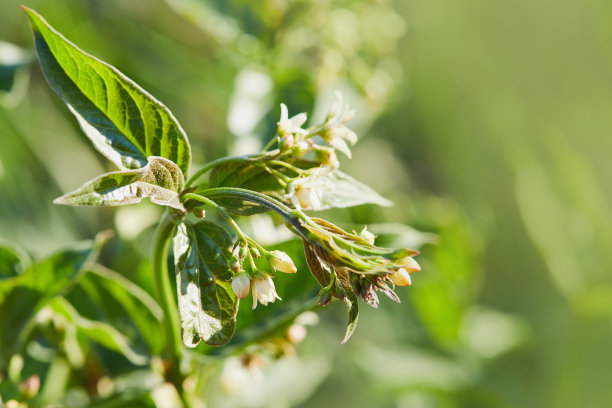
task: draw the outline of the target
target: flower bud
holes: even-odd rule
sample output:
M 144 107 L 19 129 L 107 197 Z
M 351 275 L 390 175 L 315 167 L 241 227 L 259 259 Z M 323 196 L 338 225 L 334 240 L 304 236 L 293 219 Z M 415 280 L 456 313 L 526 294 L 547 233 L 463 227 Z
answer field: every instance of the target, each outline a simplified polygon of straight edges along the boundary
M 409 273 L 404 268 L 400 268 L 395 272 L 393 274 L 389 275 L 389 279 L 396 285 L 401 286 L 410 286 L 411 284 L 411 279 Z
M 273 269 L 280 272 L 289 273 L 296 273 L 297 269 L 295 265 L 292 260 L 287 253 L 278 250 L 274 250 L 269 253 L 268 259 Z
M 255 258 L 259 258 L 260 256 L 260 251 L 255 247 L 250 247 L 250 251 L 251 255 L 255 257 Z
M 25 399 L 29 399 L 33 398 L 38 394 L 40 387 L 40 379 L 37 375 L 33 375 L 20 385 L 20 390 Z
M 293 134 L 289 134 L 281 137 L 279 143 L 279 148 L 281 152 L 284 152 L 292 148 L 294 144 L 295 139 Z
M 403 267 L 408 273 L 417 272 L 421 270 L 421 266 L 411 257 L 407 257 L 402 260 L 403 266 Z
M 247 273 L 240 273 L 233 278 L 231 283 L 232 289 L 236 295 L 239 299 L 243 299 L 249 294 L 250 286 L 250 279 Z

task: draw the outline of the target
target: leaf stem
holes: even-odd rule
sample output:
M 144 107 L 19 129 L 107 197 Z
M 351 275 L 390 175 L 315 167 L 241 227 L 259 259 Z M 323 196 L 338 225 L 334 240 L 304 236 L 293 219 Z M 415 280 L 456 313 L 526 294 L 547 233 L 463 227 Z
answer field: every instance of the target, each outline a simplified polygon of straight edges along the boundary
M 181 390 L 182 385 L 182 378 L 179 367 L 181 356 L 183 351 L 180 333 L 179 319 L 177 311 L 176 302 L 173 293 L 168 273 L 167 262 L 167 253 L 171 235 L 181 215 L 177 212 L 166 210 L 159 223 L 155 232 L 151 257 L 153 278 L 154 287 L 157 299 L 163 311 L 162 325 L 165 333 L 167 351 L 170 362 L 170 367 L 169 374 L 173 383 Z
M 259 192 L 251 190 L 233 187 L 220 187 L 218 188 L 211 188 L 198 192 L 202 195 L 212 199 L 216 198 L 221 199 L 225 198 L 252 202 L 260 205 L 281 215 L 293 230 L 301 237 L 308 239 L 309 233 L 302 225 L 302 221 L 307 222 L 308 218 L 301 210 L 292 209 L 274 198 Z

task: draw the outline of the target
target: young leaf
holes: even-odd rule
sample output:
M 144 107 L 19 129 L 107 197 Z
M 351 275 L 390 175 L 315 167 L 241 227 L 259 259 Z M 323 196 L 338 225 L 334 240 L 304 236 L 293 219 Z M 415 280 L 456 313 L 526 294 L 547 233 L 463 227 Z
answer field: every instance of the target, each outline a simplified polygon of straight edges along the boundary
M 382 206 L 391 206 L 392 202 L 381 196 L 371 188 L 339 170 L 335 170 L 327 175 L 322 176 L 320 180 L 325 187 L 322 191 L 321 205 L 320 210 L 332 208 L 345 208 L 365 204 L 376 204 Z
M 228 260 L 231 255 L 232 240 L 228 233 L 219 226 L 207 221 L 202 221 L 195 225 L 179 224 L 174 237 L 174 250 L 179 310 L 183 341 L 186 347 L 194 347 L 202 340 L 208 345 L 219 346 L 226 344 L 231 338 L 235 330 L 237 306 L 238 302 L 229 282 L 232 275 L 229 268 Z
M 191 156 L 189 143 L 183 130 L 168 108 L 154 98 L 115 68 L 82 51 L 49 25 L 41 16 L 31 9 L 23 7 L 30 21 L 35 41 L 36 51 L 44 73 L 50 85 L 63 100 L 77 119 L 82 129 L 100 152 L 122 169 L 134 169 L 146 166 L 148 156 L 160 156 L 176 163 L 183 173 L 187 174 Z
M 342 299 L 343 299 L 348 309 L 349 314 L 349 318 L 345 335 L 341 343 L 342 344 L 346 343 L 350 338 L 355 330 L 357 325 L 359 312 L 358 309 L 358 299 L 349 280 L 348 276 L 339 273 L 336 275 L 340 284 L 344 290 L 346 294 Z
M 185 212 L 185 210 L 178 196 L 184 185 L 184 178 L 183 174 L 176 164 L 162 157 L 148 157 L 148 163 L 145 167 L 133 170 L 113 172 L 102 175 L 86 183 L 77 190 L 57 198 L 53 203 L 57 204 L 91 206 L 114 206 L 131 204 L 140 202 L 144 198 L 149 198 L 153 203 L 174 208 Z

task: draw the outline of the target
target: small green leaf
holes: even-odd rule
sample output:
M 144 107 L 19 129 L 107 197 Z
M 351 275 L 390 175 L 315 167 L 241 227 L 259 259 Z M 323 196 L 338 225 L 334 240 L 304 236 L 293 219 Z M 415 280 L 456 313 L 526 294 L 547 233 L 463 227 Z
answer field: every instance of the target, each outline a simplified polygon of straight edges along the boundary
M 332 208 L 344 208 L 366 204 L 376 204 L 382 206 L 393 206 L 392 202 L 384 198 L 371 188 L 339 170 L 335 170 L 327 175 L 321 176 L 320 180 L 320 184 L 326 187 L 322 189 L 321 210 Z
M 65 250 L 57 253 L 43 261 L 35 264 L 28 268 L 21 274 L 14 278 L 0 281 L 0 368 L 7 358 L 15 352 L 17 347 L 22 346 L 23 337 L 27 334 L 27 328 L 33 316 L 52 298 L 66 291 L 76 280 L 80 275 L 86 262 L 92 255 L 92 246 L 87 244 L 86 248 Z
M 36 51 L 44 73 L 50 85 L 63 100 L 77 119 L 81 127 L 99 151 L 122 169 L 134 169 L 146 166 L 148 156 L 161 156 L 177 164 L 184 174 L 187 174 L 191 158 L 190 146 L 183 130 L 168 108 L 145 91 L 115 68 L 84 52 L 70 42 L 52 27 L 37 12 L 22 6 L 28 17 L 34 34 Z
M 349 316 L 346 332 L 341 344 L 346 343 L 350 338 L 354 332 L 357 325 L 359 313 L 358 308 L 358 299 L 348 278 L 341 274 L 337 274 L 337 278 L 340 284 L 344 290 L 347 295 L 342 298 L 348 308 Z
M 91 320 L 80 316 L 76 309 L 64 298 L 58 297 L 53 300 L 50 305 L 54 312 L 58 313 L 63 316 L 77 327 L 78 331 L 87 338 L 109 349 L 120 353 L 135 365 L 144 365 L 149 361 L 148 357 L 138 353 L 131 348 L 126 337 L 124 336 L 112 326 L 104 322 Z
M 131 204 L 140 202 L 144 198 L 149 198 L 153 203 L 174 208 L 185 212 L 185 210 L 178 196 L 184 185 L 184 178 L 183 174 L 176 164 L 162 157 L 148 157 L 148 163 L 145 167 L 133 170 L 113 172 L 102 175 L 86 183 L 77 190 L 57 198 L 53 203 L 57 204 L 91 206 L 114 206 Z
M 12 44 L 0 41 L 0 106 L 9 107 L 13 107 L 17 105 L 25 95 L 27 90 L 29 79 L 29 74 L 27 68 L 33 59 L 33 55 L 26 51 Z
M 231 338 L 235 330 L 238 301 L 231 287 L 230 281 L 232 276 L 228 261 L 231 256 L 232 238 L 222 227 L 207 221 L 202 221 L 194 225 L 180 223 L 174 237 L 174 250 L 179 311 L 183 341 L 187 347 L 194 347 L 202 340 L 208 345 L 219 346 L 226 344 Z

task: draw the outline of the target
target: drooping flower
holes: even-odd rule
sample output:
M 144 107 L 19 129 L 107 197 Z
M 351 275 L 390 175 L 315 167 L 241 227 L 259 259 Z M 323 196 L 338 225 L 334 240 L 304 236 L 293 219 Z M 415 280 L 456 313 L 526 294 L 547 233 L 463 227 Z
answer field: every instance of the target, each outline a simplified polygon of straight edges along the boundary
M 253 300 L 253 304 L 252 308 L 255 309 L 258 301 L 264 305 L 275 302 L 276 299 L 282 300 L 278 295 L 275 289 L 275 286 L 270 276 L 266 275 L 265 277 L 261 278 L 253 279 L 251 282 Z
M 290 273 L 296 273 L 297 269 L 294 263 L 287 253 L 278 250 L 274 250 L 269 253 L 269 261 L 272 268 L 279 272 Z
M 240 299 L 244 299 L 249 293 L 251 282 L 248 274 L 243 272 L 237 275 L 233 278 L 231 283 L 232 289 L 236 295 Z
M 318 218 L 310 218 L 310 222 L 301 224 L 311 234 L 304 238 L 304 243 L 306 258 L 310 269 L 315 277 L 324 288 L 331 284 L 330 291 L 322 291 L 321 304 L 328 303 L 332 296 L 344 298 L 347 292 L 352 291 L 372 306 L 376 307 L 378 303 L 377 291 L 382 292 L 394 301 L 399 302 L 399 298 L 394 292 L 390 285 L 407 286 L 411 283 L 409 273 L 419 271 L 420 267 L 412 257 L 419 252 L 407 249 L 393 250 L 374 246 L 372 237 L 367 234 L 351 234 L 329 222 Z

